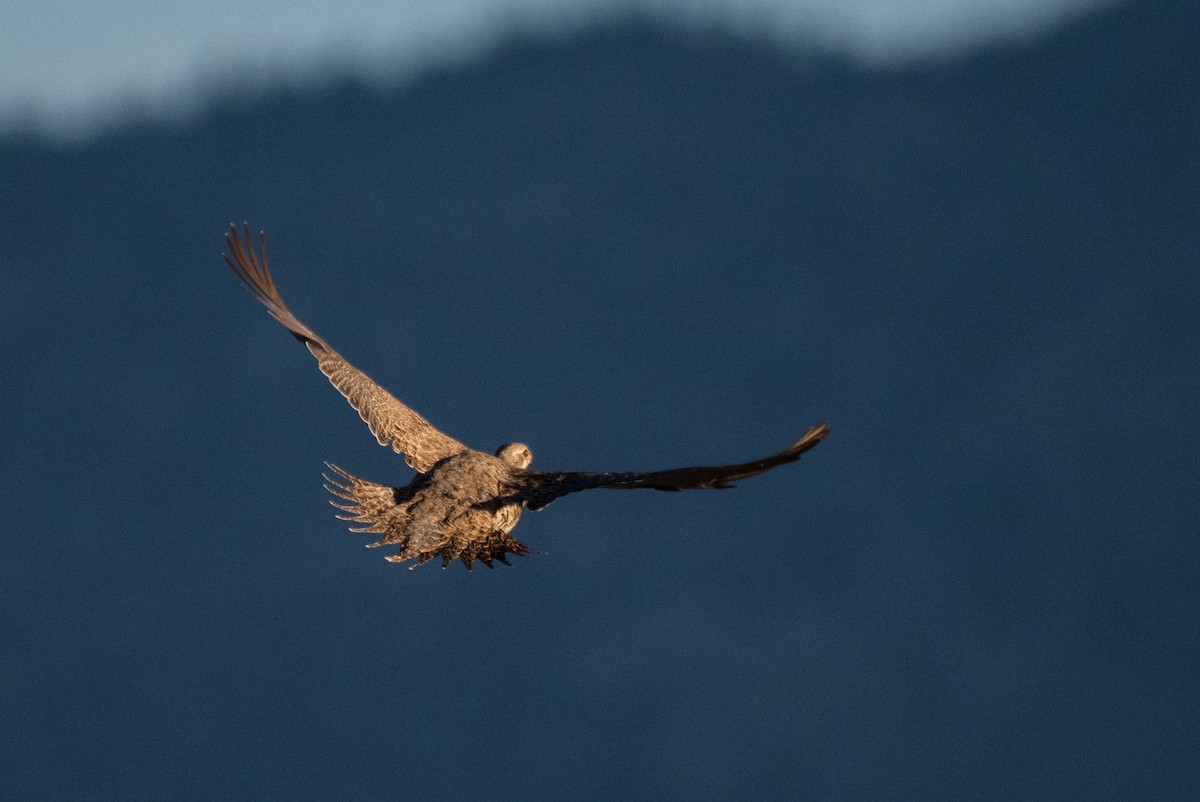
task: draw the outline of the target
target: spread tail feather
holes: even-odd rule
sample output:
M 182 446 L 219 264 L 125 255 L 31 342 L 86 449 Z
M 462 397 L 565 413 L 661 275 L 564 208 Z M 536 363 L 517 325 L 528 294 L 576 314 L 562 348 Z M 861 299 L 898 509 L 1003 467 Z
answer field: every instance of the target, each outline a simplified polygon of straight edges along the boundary
M 508 565 L 507 555 L 525 556 L 532 551 L 501 528 L 481 530 L 474 525 L 479 519 L 458 518 L 448 521 L 440 518 L 429 520 L 415 509 L 419 506 L 411 489 L 390 487 L 359 478 L 333 464 L 325 463 L 333 475 L 323 474 L 325 489 L 345 503 L 331 500 L 332 505 L 343 512 L 338 518 L 365 526 L 351 527 L 350 531 L 382 535 L 377 541 L 367 544 L 369 548 L 387 545 L 400 545 L 400 552 L 384 558 L 391 562 L 415 561 L 411 568 L 441 556 L 443 568 L 457 558 L 470 570 L 477 560 L 492 569 L 496 560 Z

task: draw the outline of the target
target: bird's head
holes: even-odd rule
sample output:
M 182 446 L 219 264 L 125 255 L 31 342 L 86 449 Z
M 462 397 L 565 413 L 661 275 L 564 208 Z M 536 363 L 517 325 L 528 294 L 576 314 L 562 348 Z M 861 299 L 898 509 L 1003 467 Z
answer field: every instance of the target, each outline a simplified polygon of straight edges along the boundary
M 532 463 L 532 455 L 529 447 L 521 443 L 508 443 L 499 447 L 494 455 L 510 466 L 524 469 Z

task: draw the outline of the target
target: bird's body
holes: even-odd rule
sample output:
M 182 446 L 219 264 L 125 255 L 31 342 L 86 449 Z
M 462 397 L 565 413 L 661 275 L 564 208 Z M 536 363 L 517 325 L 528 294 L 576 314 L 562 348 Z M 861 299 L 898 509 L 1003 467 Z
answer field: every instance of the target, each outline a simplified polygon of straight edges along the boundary
M 530 550 L 510 535 L 524 509 L 539 510 L 561 495 L 593 488 L 676 490 L 731 487 L 733 482 L 794 461 L 827 436 L 826 424 L 811 427 L 801 438 L 779 454 L 742 464 L 638 473 L 547 472 L 530 470 L 531 452 L 523 443 L 503 444 L 494 455 L 471 449 L 440 431 L 345 360 L 290 312 L 276 289 L 266 264 L 265 246 L 256 254 L 247 227 L 244 239 L 233 225 L 225 237 L 231 253 L 225 260 L 274 317 L 310 349 L 321 370 L 359 413 L 381 445 L 391 445 L 419 474 L 402 489 L 369 482 L 332 465 L 326 488 L 343 502 L 334 504 L 346 513 L 342 518 L 364 525 L 353 530 L 382 536 L 369 546 L 398 545 L 400 552 L 386 558 L 396 563 L 414 559 L 417 566 L 440 555 L 443 567 L 458 558 L 470 569 L 477 559 L 492 568 L 493 560 L 507 562 L 506 554 L 524 555 Z
M 466 450 L 437 462 L 427 473 L 417 475 L 405 488 L 386 487 L 358 478 L 334 466 L 335 477 L 327 477 L 327 489 L 349 503 L 336 505 L 347 513 L 343 518 L 366 526 L 352 530 L 383 535 L 369 546 L 399 545 L 399 552 L 386 558 L 395 563 L 415 558 L 417 566 L 441 554 L 444 564 L 458 556 L 469 568 L 477 558 L 490 566 L 494 558 L 506 562 L 506 553 L 525 554 L 529 550 L 509 534 L 520 518 L 523 506 L 519 501 L 503 500 L 512 493 L 512 466 L 497 457 L 472 450 Z

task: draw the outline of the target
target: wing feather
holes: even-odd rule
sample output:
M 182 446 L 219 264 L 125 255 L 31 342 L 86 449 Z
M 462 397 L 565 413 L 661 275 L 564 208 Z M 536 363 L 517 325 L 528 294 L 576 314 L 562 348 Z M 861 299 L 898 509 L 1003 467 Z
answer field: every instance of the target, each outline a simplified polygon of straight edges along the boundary
M 287 308 L 272 279 L 266 259 L 265 236 L 260 232 L 259 251 L 254 249 L 249 226 L 241 234 L 233 223 L 225 237 L 230 253 L 225 260 L 242 281 L 275 319 L 306 345 L 317 361 L 321 371 L 359 414 L 381 445 L 389 445 L 404 456 L 410 466 L 423 473 L 443 458 L 466 450 L 466 446 L 438 430 L 425 419 L 348 362 L 302 322 Z
M 663 491 L 678 491 L 688 489 L 723 489 L 732 487 L 735 481 L 755 476 L 782 465 L 798 461 L 802 454 L 815 446 L 829 434 L 827 422 L 808 428 L 804 435 L 779 453 L 749 462 L 722 466 L 700 466 L 641 473 L 546 472 L 525 470 L 517 473 L 511 499 L 523 501 L 528 509 L 541 509 L 557 498 L 570 493 L 596 488 L 625 489 L 653 489 Z

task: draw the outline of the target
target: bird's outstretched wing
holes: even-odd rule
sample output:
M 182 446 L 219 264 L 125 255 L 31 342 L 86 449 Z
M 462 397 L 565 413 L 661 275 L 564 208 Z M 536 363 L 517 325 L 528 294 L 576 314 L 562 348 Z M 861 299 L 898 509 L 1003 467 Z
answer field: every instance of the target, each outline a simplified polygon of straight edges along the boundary
M 359 413 L 381 445 L 390 445 L 395 451 L 404 455 L 407 463 L 417 471 L 426 472 L 441 459 L 466 450 L 466 446 L 433 427 L 427 420 L 393 396 L 348 362 L 290 312 L 276 288 L 267 265 L 264 236 L 260 233 L 259 251 L 255 251 L 248 225 L 242 235 L 232 223 L 225 237 L 230 253 L 224 259 L 271 315 L 305 345 L 317 360 L 320 370 Z
M 829 432 L 827 424 L 823 423 L 812 427 L 799 439 L 782 451 L 771 456 L 745 463 L 721 466 L 699 466 L 644 473 L 612 473 L 515 471 L 512 482 L 513 493 L 504 500 L 522 501 L 528 509 L 541 509 L 557 498 L 570 493 L 594 488 L 629 489 L 647 488 L 663 491 L 676 491 L 688 489 L 722 489 L 732 487 L 735 481 L 755 476 L 779 466 L 797 461 L 803 453 L 817 445 Z

